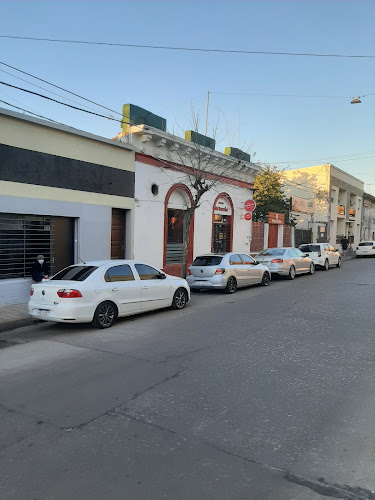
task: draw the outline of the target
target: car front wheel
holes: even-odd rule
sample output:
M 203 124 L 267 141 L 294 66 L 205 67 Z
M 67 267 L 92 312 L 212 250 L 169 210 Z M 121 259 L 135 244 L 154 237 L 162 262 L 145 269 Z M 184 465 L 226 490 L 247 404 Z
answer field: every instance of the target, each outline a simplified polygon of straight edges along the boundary
M 324 265 L 324 270 L 327 271 L 329 270 L 329 263 L 327 259 L 326 258 Z
M 311 263 L 310 266 L 309 273 L 310 275 L 314 274 L 315 270 L 315 267 L 313 263 Z
M 337 263 L 337 267 L 340 268 L 342 263 L 342 262 L 341 258 L 339 258 Z
M 291 266 L 289 272 L 289 276 L 288 276 L 290 280 L 293 280 L 296 276 L 296 271 L 294 266 Z
M 109 301 L 105 301 L 98 306 L 95 312 L 93 321 L 96 326 L 103 329 L 108 328 L 112 326 L 117 317 L 117 308 L 113 303 Z
M 176 310 L 180 310 L 184 308 L 186 305 L 188 300 L 188 296 L 187 291 L 183 288 L 179 288 L 174 294 L 172 304 L 172 308 Z

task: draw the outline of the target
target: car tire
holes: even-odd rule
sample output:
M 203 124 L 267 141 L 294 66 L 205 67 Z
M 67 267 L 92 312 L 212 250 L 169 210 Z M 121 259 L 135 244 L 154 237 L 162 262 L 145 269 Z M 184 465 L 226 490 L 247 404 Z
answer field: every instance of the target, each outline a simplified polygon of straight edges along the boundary
M 341 256 L 340 258 L 339 256 L 338 262 L 336 266 L 338 267 L 336 268 L 340 268 L 342 264 Z
M 326 259 L 323 267 L 324 271 L 328 271 L 329 269 L 329 263 L 328 259 Z
M 111 327 L 117 318 L 118 314 L 117 308 L 114 303 L 109 301 L 105 301 L 98 305 L 95 312 L 93 322 L 97 327 L 103 329 Z
M 179 310 L 184 309 L 187 303 L 188 299 L 188 295 L 187 291 L 183 288 L 178 288 L 174 294 L 172 302 L 172 308 L 176 310 Z
M 263 274 L 263 275 L 261 283 L 262 286 L 268 286 L 270 283 L 270 279 L 271 279 L 269 274 L 266 270 Z
M 225 288 L 225 292 L 229 294 L 232 294 L 236 292 L 237 288 L 237 283 L 236 279 L 232 276 L 231 275 L 228 279 L 227 284 Z
M 310 266 L 309 274 L 312 275 L 313 275 L 315 271 L 315 267 L 314 263 L 311 263 Z
M 294 266 L 291 266 L 289 272 L 288 279 L 292 280 L 295 279 L 296 275 L 296 270 Z

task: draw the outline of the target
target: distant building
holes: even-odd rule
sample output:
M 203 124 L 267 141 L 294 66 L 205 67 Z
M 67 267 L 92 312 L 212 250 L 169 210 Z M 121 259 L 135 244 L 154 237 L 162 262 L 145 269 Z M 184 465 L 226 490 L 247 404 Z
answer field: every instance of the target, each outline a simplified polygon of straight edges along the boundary
M 44 254 L 52 274 L 68 265 L 88 260 L 133 257 L 134 173 L 134 153 L 131 146 L 119 143 L 74 129 L 0 108 L 0 305 L 25 302 L 28 298 L 31 281 L 31 267 L 38 254 Z
M 284 191 L 286 196 L 292 197 L 291 214 L 296 223 L 295 230 L 296 245 L 309 242 L 328 242 L 336 248 L 340 245 L 340 241 L 344 236 L 348 237 L 354 247 L 359 243 L 361 236 L 362 206 L 364 191 L 364 182 L 330 164 L 304 168 L 284 172 L 285 176 Z
M 361 240 L 368 240 L 375 241 L 375 197 L 367 193 L 364 193 L 363 198 L 362 228 L 361 235 Z

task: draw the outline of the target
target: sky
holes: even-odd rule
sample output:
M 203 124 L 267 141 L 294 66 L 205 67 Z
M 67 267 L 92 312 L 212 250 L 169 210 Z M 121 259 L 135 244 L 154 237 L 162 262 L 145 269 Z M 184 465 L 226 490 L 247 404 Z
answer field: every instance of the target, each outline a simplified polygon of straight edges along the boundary
M 366 191 L 375 194 L 375 58 L 334 58 L 192 52 L 46 42 L 0 38 L 0 61 L 56 84 L 121 113 L 123 104 L 133 103 L 166 118 L 168 131 L 180 135 L 192 126 L 192 108 L 200 117 L 200 131 L 204 134 L 207 92 L 210 92 L 208 136 L 216 129 L 217 150 L 223 151 L 226 146 L 238 147 L 251 152 L 253 161 L 274 164 L 284 168 L 297 168 L 329 162 L 364 180 Z M 12 1 L 0 0 L 0 35 L 99 41 L 118 43 L 260 51 L 363 55 L 375 55 L 375 1 L 313 1 Z M 0 84 L 0 100 L 74 127 L 106 137 L 113 137 L 120 131 L 121 123 L 86 114 Z M 117 118 L 121 117 L 0 65 L 0 81 L 38 92 L 74 105 Z M 62 95 L 64 99 L 32 86 L 29 81 Z M 351 98 L 373 93 L 361 99 L 362 104 L 350 104 Z M 292 98 L 259 94 L 293 94 Z M 0 101 L 0 106 L 13 109 Z

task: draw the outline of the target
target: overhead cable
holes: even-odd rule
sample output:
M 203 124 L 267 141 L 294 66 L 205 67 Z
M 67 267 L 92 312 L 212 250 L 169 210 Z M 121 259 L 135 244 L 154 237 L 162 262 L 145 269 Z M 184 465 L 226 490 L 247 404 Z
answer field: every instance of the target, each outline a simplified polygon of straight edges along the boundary
M 259 55 L 297 56 L 300 57 L 322 57 L 345 58 L 364 58 L 375 59 L 375 55 L 341 54 L 308 53 L 271 51 L 255 51 L 249 50 L 206 48 L 198 47 L 182 47 L 174 46 L 152 45 L 134 44 L 81 40 L 57 39 L 21 36 L 5 35 L 0 35 L 0 38 L 26 40 L 60 43 L 82 44 L 89 45 L 114 46 L 132 48 L 155 49 L 160 50 L 183 51 L 217 53 L 229 53 L 236 54 Z

